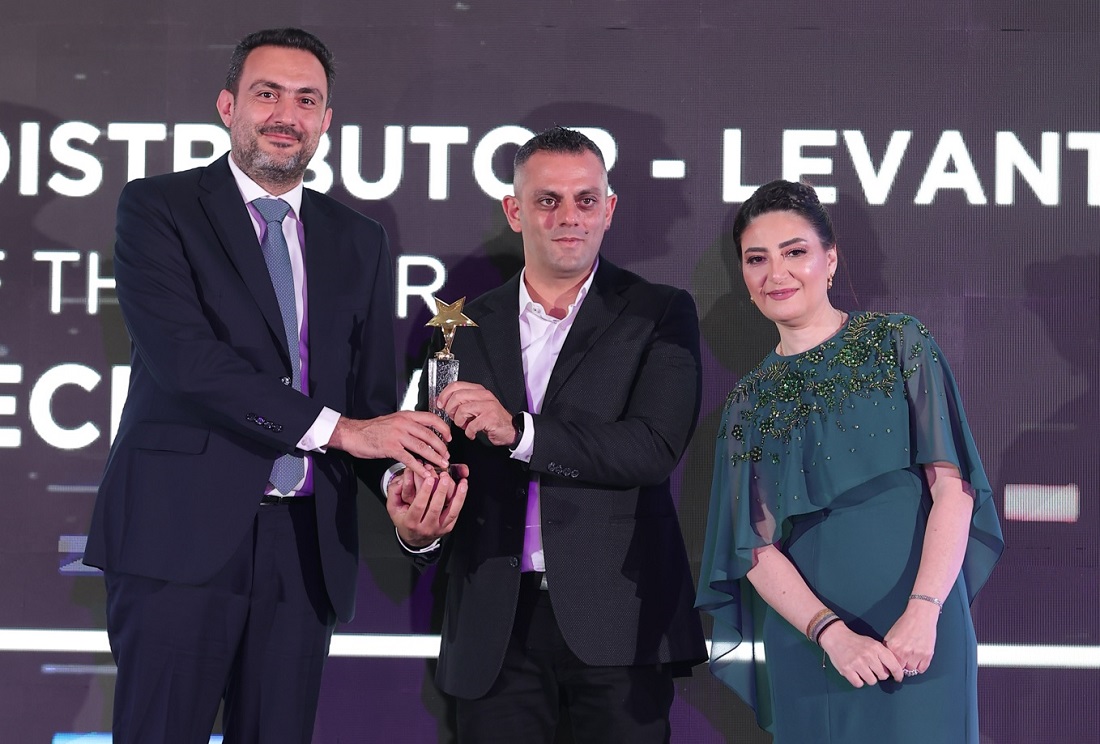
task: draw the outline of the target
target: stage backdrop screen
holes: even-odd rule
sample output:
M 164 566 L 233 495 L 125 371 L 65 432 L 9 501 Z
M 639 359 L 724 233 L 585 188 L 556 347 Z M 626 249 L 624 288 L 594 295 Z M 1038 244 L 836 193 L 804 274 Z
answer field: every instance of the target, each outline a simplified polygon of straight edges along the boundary
M 674 480 L 679 515 L 694 568 L 698 572 L 716 430 L 726 393 L 776 342 L 775 330 L 748 304 L 728 234 L 738 206 L 756 186 L 778 177 L 811 181 L 834 214 L 841 259 L 833 300 L 844 310 L 906 311 L 924 321 L 952 363 L 994 490 L 1009 548 L 975 605 L 983 742 L 1095 742 L 1100 723 L 1100 332 L 1100 5 L 1094 0 L 1034 3 L 987 0 L 780 2 L 709 0 L 531 4 L 506 0 L 150 3 L 146 0 L 56 1 L 6 4 L 0 32 L 0 524 L 0 742 L 49 742 L 109 730 L 114 671 L 106 644 L 102 576 L 80 563 L 92 502 L 126 391 L 130 348 L 113 281 L 114 210 L 120 190 L 130 179 L 205 165 L 229 147 L 214 107 L 234 42 L 259 26 L 298 25 L 317 33 L 338 57 L 333 123 L 307 173 L 307 183 L 384 224 L 393 250 L 399 377 L 409 386 L 428 346 L 429 297 L 474 297 L 520 269 L 522 248 L 500 211 L 518 142 L 555 123 L 584 129 L 603 148 L 619 203 L 603 255 L 648 279 L 689 289 L 698 305 L 703 331 L 704 395 L 699 427 Z M 362 493 L 362 564 L 357 617 L 338 629 L 322 692 L 316 743 L 450 741 L 453 710 L 431 683 L 443 572 L 417 573 L 398 552 L 383 507 Z M 674 742 L 767 742 L 744 705 L 700 667 L 676 689 Z

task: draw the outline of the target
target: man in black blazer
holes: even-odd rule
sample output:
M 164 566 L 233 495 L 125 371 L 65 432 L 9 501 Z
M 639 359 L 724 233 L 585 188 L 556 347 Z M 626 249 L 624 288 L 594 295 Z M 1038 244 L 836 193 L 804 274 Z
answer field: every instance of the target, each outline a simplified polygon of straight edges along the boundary
M 523 236 L 525 268 L 521 274 L 465 306 L 478 328 L 459 329 L 452 348 L 461 365 L 459 381 L 445 388 L 438 401 L 460 430 L 449 445 L 453 461 L 469 465 L 469 490 L 463 511 L 446 545 L 447 596 L 436 682 L 457 699 L 459 742 L 553 742 L 560 709 L 567 709 L 576 742 L 668 742 L 674 676 L 706 657 L 687 558 L 668 481 L 688 442 L 698 416 L 701 373 L 696 309 L 688 292 L 650 283 L 597 255 L 615 208 L 601 154 L 591 140 L 575 131 L 557 127 L 534 137 L 516 155 L 514 193 L 502 203 L 510 225 Z M 413 497 L 414 479 L 400 475 L 390 482 L 391 502 Z M 420 534 L 407 548 L 421 549 L 432 535 Z
M 424 477 L 423 498 L 402 514 L 415 520 L 440 514 L 426 497 L 437 483 L 420 459 L 446 466 L 446 445 L 431 427 L 439 420 L 427 413 L 395 412 L 397 387 L 392 332 L 392 273 L 386 238 L 381 226 L 319 193 L 302 189 L 302 175 L 331 119 L 332 56 L 317 38 L 296 28 L 254 32 L 237 45 L 217 108 L 231 135 L 231 154 L 203 168 L 128 183 L 119 200 L 115 265 L 118 299 L 132 340 L 130 388 L 94 509 L 84 561 L 104 569 L 107 588 L 107 626 L 118 670 L 114 717 L 114 742 L 207 742 L 223 694 L 226 742 L 310 742 L 323 664 L 335 622 L 353 615 L 357 565 L 356 470 L 375 485 L 381 469 L 354 458 L 396 458 Z M 436 493 L 455 493 L 459 509 L 462 491 L 447 481 Z

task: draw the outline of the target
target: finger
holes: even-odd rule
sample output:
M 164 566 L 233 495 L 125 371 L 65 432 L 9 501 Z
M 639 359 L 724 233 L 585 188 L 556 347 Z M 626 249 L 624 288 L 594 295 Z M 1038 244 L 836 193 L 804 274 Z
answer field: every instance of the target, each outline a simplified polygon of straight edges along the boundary
M 405 478 L 406 482 L 401 489 L 391 489 L 387 495 L 386 504 L 386 508 L 389 515 L 394 524 L 399 527 L 406 525 L 407 521 L 407 514 L 413 499 L 413 494 L 407 494 L 408 488 L 408 484 L 412 483 L 413 477 Z
M 437 403 L 442 407 L 455 395 L 476 387 L 482 387 L 473 383 L 462 381 L 456 381 L 449 384 L 442 390 L 437 398 Z
M 449 466 L 449 473 L 452 479 L 457 483 L 466 478 L 468 478 L 470 471 L 468 465 L 456 463 Z
M 468 482 L 464 479 L 459 481 L 444 511 L 443 518 L 446 534 L 452 531 L 456 523 L 465 501 L 468 488 Z
M 446 448 L 441 442 L 435 443 L 419 440 L 410 443 L 407 448 L 412 453 L 435 466 L 436 470 L 445 468 L 449 465 L 448 458 L 448 452 Z
M 479 415 L 472 417 L 464 428 L 464 431 L 467 437 L 472 440 L 482 431 L 487 431 L 489 423 L 488 416 Z
M 435 490 L 436 483 L 436 479 L 433 475 L 424 479 L 418 488 L 414 499 L 408 510 L 407 519 L 409 526 L 419 531 L 429 508 L 432 495 Z
M 405 471 L 403 469 L 400 473 L 396 474 L 392 477 L 387 485 L 385 497 L 388 499 L 395 496 L 400 496 L 403 489 L 404 483 L 403 475 Z
M 405 449 L 401 449 L 393 453 L 390 453 L 390 457 L 406 466 L 406 468 L 420 478 L 425 478 L 429 477 L 434 473 L 414 454 Z
M 446 444 L 433 435 L 426 429 L 419 427 L 413 432 L 412 439 L 402 442 L 406 451 L 429 462 L 438 468 L 446 468 L 448 464 L 448 452 Z
M 442 437 L 443 441 L 450 441 L 450 429 L 436 414 L 425 411 L 403 411 L 405 422 L 412 425 L 408 427 L 408 431 L 416 431 L 424 429 L 434 432 L 437 437 Z
M 387 503 L 391 500 L 404 501 L 404 487 L 405 489 L 404 479 L 399 476 L 394 476 L 390 481 L 387 487 L 385 495 Z M 411 475 L 409 479 L 411 480 Z
M 451 403 L 444 409 L 448 416 L 454 421 L 456 425 L 462 428 L 476 415 L 472 409 L 468 402 L 452 399 Z
M 455 485 L 445 471 L 444 471 L 439 474 L 435 487 L 430 496 L 424 518 L 425 523 L 435 526 L 439 524 L 440 516 L 444 509 L 449 496 Z
M 402 479 L 402 486 L 400 496 L 403 503 L 410 504 L 415 499 L 416 489 L 416 479 L 414 475 L 410 473 L 408 477 Z
M 899 682 L 903 680 L 904 676 L 904 670 L 906 667 L 890 649 L 883 647 L 883 652 L 880 657 L 884 667 L 887 671 L 889 676 Z
M 450 427 L 441 419 L 433 414 L 428 414 L 429 418 L 416 421 L 400 432 L 399 437 L 414 437 L 438 451 L 446 452 L 446 442 L 450 440 Z M 443 432 L 447 434 L 446 438 L 440 436 Z
M 398 514 L 407 507 L 401 495 L 400 489 L 394 488 L 391 484 L 391 488 L 387 490 L 386 499 L 386 508 L 391 518 Z

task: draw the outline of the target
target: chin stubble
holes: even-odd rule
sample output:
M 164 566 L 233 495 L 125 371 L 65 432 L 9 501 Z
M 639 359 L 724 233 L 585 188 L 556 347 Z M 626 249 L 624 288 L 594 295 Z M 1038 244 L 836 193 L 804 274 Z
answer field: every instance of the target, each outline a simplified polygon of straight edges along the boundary
M 242 170 L 258 183 L 287 187 L 293 187 L 302 179 L 315 148 L 303 148 L 281 160 L 260 149 L 258 139 L 254 137 L 245 142 L 235 141 L 234 156 Z M 295 131 L 279 130 L 298 136 L 300 141 L 301 135 Z

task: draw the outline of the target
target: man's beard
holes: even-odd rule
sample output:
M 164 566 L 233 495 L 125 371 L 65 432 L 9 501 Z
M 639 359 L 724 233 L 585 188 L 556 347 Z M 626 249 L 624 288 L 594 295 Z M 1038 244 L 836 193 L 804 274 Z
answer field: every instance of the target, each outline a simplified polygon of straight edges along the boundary
M 277 153 L 273 154 L 262 150 L 259 145 L 259 135 L 266 133 L 275 133 L 294 136 L 303 142 L 303 135 L 294 128 L 277 126 L 259 128 L 252 137 L 250 132 L 231 132 L 232 148 L 235 162 L 248 176 L 258 183 L 291 189 L 301 180 L 316 149 L 316 143 L 306 143 L 295 153 L 280 158 Z

